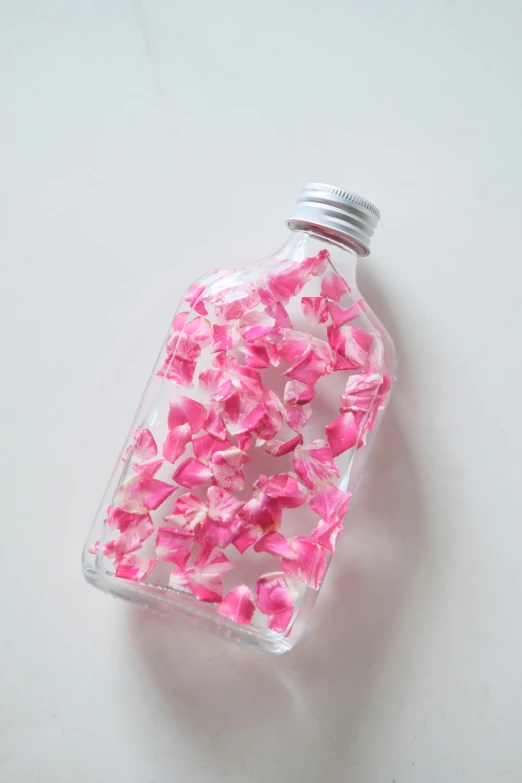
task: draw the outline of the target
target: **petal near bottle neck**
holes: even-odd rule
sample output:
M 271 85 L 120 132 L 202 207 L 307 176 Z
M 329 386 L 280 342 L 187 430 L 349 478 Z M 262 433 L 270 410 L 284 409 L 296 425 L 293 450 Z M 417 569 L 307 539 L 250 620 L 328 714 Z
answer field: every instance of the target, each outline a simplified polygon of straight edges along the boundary
M 356 273 L 358 256 L 354 248 L 343 242 L 338 241 L 316 229 L 309 228 L 309 230 L 299 229 L 292 230 L 287 240 L 275 255 L 276 259 L 284 260 L 303 261 L 307 258 L 315 256 L 321 251 L 326 249 L 330 254 L 331 263 L 337 272 L 348 284 L 353 291 L 357 291 Z

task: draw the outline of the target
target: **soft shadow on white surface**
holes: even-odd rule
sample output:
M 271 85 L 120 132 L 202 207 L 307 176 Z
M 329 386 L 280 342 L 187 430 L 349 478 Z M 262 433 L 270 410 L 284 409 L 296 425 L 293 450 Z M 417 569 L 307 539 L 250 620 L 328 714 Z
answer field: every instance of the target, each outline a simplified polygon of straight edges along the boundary
M 131 643 L 136 647 L 145 673 L 157 692 L 159 711 L 167 711 L 174 735 L 181 734 L 218 779 L 287 781 L 291 777 L 308 782 L 326 773 L 328 780 L 345 780 L 360 728 L 372 717 L 368 715 L 369 696 L 375 689 L 380 667 L 385 663 L 389 645 L 424 544 L 423 505 L 413 461 L 397 418 L 397 397 L 392 401 L 370 460 L 367 475 L 352 508 L 306 638 L 292 651 L 278 658 L 255 653 L 134 608 L 129 609 Z M 390 323 L 390 328 L 401 352 L 400 340 Z M 372 709 L 380 701 L 373 692 Z

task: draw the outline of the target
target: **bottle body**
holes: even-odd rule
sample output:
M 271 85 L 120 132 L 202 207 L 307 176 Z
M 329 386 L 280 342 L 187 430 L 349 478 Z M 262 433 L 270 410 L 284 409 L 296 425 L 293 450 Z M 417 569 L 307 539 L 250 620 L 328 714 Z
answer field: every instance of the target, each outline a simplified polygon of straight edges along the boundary
M 164 343 L 120 460 L 116 467 L 84 551 L 83 568 L 88 580 L 105 590 L 164 613 L 180 615 L 199 626 L 269 652 L 285 652 L 295 644 L 306 623 L 324 579 L 372 441 L 388 401 L 395 370 L 393 344 L 359 294 L 355 277 L 356 252 L 315 231 L 295 230 L 279 252 L 261 262 L 236 270 L 220 270 L 204 277 L 187 291 Z

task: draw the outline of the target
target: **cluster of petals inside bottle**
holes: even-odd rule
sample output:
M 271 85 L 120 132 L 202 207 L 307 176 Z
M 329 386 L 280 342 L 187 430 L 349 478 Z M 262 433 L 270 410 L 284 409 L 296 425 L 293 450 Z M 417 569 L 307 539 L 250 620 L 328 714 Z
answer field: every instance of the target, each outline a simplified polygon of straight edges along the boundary
M 174 317 L 159 374 L 170 390 L 166 434 L 159 443 L 150 427 L 138 427 L 125 459 L 127 466 L 107 513 L 104 538 L 93 547 L 111 562 L 115 577 L 138 582 L 149 580 L 157 568 L 168 568 L 168 587 L 214 606 L 218 613 L 243 626 L 262 621 L 273 633 L 286 634 L 295 619 L 303 586 L 318 590 L 335 547 L 352 494 L 340 486 L 339 456 L 361 449 L 389 395 L 390 381 L 383 370 L 382 342 L 378 332 L 354 326 L 365 304 L 352 298 L 347 284 L 332 267 L 327 249 L 317 255 L 299 262 L 289 260 L 245 283 L 229 285 L 230 272 L 216 272 L 187 291 L 185 309 Z M 337 401 L 336 415 L 325 425 L 320 437 L 306 438 L 307 426 L 314 415 L 314 399 L 319 381 L 334 373 L 342 377 L 343 389 Z M 258 575 L 252 582 L 238 581 L 225 590 L 224 581 L 236 567 L 238 556 L 272 557 L 274 568 Z M 314 516 L 316 526 L 306 535 L 285 535 L 285 515 L 306 506 Z M 300 313 L 310 329 L 295 329 L 290 305 Z M 303 296 L 303 288 L 312 280 L 318 296 Z M 247 486 L 245 469 L 253 469 L 253 481 Z M 269 378 L 279 376 L 281 394 Z M 257 472 L 260 460 L 271 468 Z M 290 469 L 279 470 L 283 457 Z

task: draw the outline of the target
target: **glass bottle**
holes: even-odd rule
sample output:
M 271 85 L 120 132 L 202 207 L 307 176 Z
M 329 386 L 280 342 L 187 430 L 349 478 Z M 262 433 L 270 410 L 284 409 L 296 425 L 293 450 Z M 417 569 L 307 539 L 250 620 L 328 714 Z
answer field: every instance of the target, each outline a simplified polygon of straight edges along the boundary
M 213 271 L 191 285 L 175 315 L 107 489 L 83 553 L 83 571 L 88 581 L 106 591 L 165 614 L 180 616 L 199 627 L 268 652 L 283 653 L 295 644 L 307 621 L 335 550 L 336 542 L 390 395 L 396 367 L 392 340 L 357 290 L 356 259 L 366 255 L 380 214 L 374 205 L 352 193 L 314 182 L 303 189 L 288 225 L 291 232 L 282 248 L 269 258 L 234 269 Z

